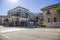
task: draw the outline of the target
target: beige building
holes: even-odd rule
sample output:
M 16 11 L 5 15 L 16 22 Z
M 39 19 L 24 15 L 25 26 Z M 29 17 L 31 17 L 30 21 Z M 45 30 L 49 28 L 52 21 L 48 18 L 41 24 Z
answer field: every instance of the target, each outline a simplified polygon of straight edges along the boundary
M 60 3 L 57 4 L 51 5 L 41 9 L 43 11 L 44 21 L 46 25 L 46 27 L 60 27 L 60 15 L 56 12 L 55 11 L 57 7 L 58 4 L 60 4 Z
M 4 16 L 0 15 L 0 24 L 1 26 L 4 22 L 4 19 L 8 18 L 6 17 L 8 16 Z

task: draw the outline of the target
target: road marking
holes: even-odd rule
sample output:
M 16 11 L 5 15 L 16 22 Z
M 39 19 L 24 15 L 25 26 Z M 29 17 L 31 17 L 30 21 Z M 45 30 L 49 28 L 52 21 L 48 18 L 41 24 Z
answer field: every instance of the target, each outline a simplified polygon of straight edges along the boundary
M 0 35 L 2 38 L 3 39 L 9 39 L 9 37 L 8 36 L 4 34 L 0 34 Z
M 9 30 L 4 30 L 0 31 L 0 33 L 10 32 L 15 31 L 21 30 L 19 29 L 9 29 L 11 30 L 7 29 Z

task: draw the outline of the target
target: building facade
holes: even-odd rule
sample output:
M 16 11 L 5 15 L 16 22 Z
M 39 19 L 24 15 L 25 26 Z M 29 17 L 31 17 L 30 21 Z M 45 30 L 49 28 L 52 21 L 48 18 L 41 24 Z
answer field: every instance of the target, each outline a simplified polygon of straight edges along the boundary
M 36 13 L 30 12 L 31 11 L 27 9 L 20 6 L 16 6 L 18 7 L 8 10 L 7 16 L 0 16 L 0 24 L 6 26 L 13 26 L 11 27 L 15 26 L 14 27 L 16 26 L 19 27 L 17 26 L 22 27 L 39 27 L 41 19 L 42 19 L 42 15 L 40 13 Z
M 8 18 L 9 22 L 10 20 L 9 24 L 16 26 L 28 26 L 29 24 L 29 15 L 30 11 L 27 9 L 19 6 L 13 9 L 10 9 L 8 12 L 8 16 L 7 14 Z M 12 23 L 12 21 L 13 21 L 13 22 Z
M 52 5 L 51 5 L 47 7 L 40 9 L 43 11 L 44 21 L 46 25 L 46 27 L 54 27 L 52 28 L 56 27 L 60 27 L 60 15 L 56 12 L 55 11 L 57 7 L 58 4 L 59 6 L 60 3 Z
M 3 25 L 4 21 L 4 19 L 8 18 L 6 17 L 8 16 L 4 16 L 0 15 L 0 25 Z

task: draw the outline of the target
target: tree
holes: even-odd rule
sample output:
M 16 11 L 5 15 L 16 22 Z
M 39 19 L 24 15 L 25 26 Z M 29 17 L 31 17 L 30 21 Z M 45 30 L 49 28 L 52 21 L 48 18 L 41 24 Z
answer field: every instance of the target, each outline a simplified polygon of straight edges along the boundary
M 58 4 L 56 9 L 55 12 L 59 14 L 60 14 L 60 4 Z

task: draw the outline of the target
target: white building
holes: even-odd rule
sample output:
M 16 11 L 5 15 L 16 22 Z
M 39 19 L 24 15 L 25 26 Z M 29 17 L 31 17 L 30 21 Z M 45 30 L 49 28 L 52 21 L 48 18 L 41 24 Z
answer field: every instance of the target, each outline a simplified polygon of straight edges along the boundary
M 27 13 L 31 12 L 27 9 L 19 6 L 13 9 L 10 9 L 8 12 L 8 16 L 11 16 L 15 14 L 20 13 L 20 17 L 26 18 L 26 13 Z
M 9 18 L 13 21 L 16 19 L 16 23 L 14 25 L 17 23 L 17 24 L 21 25 L 20 26 L 27 24 L 25 25 L 29 25 L 29 15 L 30 11 L 27 9 L 19 6 L 15 8 L 8 11 L 8 18 Z M 18 23 L 18 22 L 19 22 L 20 23 Z M 14 18 L 15 18 L 15 19 L 14 19 Z M 12 20 L 12 19 L 13 19 L 13 20 Z

